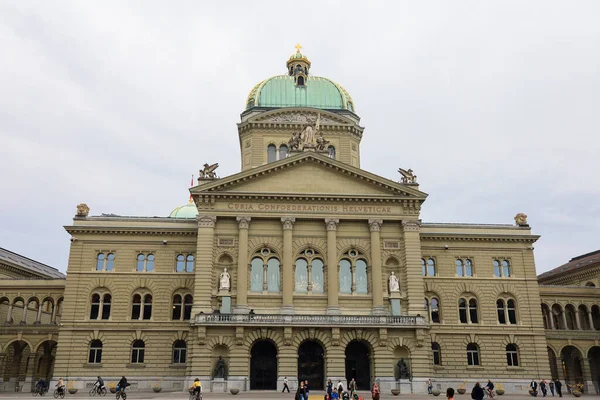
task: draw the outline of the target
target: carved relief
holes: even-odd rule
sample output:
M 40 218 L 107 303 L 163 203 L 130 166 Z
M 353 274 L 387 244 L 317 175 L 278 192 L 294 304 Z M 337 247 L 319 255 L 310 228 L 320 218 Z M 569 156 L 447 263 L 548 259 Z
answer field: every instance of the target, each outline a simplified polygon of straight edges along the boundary
M 241 217 L 237 217 L 236 219 L 238 223 L 239 229 L 249 229 L 249 225 L 251 220 L 251 217 L 248 217 L 245 216 Z
M 316 115 L 312 113 L 304 112 L 294 112 L 292 113 L 284 113 L 268 117 L 264 119 L 260 120 L 261 122 L 274 123 L 293 123 L 310 124 L 314 124 L 317 119 L 319 114 Z M 320 123 L 333 124 L 344 123 L 344 121 L 340 120 L 333 119 L 328 116 L 320 116 Z
M 529 226 L 527 220 L 527 215 L 523 213 L 518 213 L 514 218 L 516 225 L 521 226 Z
M 295 218 L 291 217 L 282 217 L 281 220 L 283 226 L 283 230 L 291 230 L 293 227 L 294 222 L 295 224 Z
M 203 345 L 206 343 L 206 327 L 204 326 L 198 326 L 197 329 L 198 344 Z
M 387 344 L 388 333 L 386 328 L 380 328 L 379 331 L 379 345 L 386 348 Z
M 235 335 L 235 339 L 236 345 L 242 345 L 244 341 L 244 327 L 236 327 Z
M 333 327 L 331 330 L 332 339 L 331 342 L 333 346 L 339 346 L 340 344 L 340 328 Z
M 370 229 L 371 232 L 376 231 L 380 231 L 381 227 L 382 223 L 383 225 L 383 220 L 379 219 L 369 219 L 368 222 Z
M 293 341 L 292 328 L 290 327 L 285 327 L 284 330 L 284 345 L 288 346 L 292 345 Z
M 325 219 L 325 223 L 327 231 L 333 231 L 337 230 L 337 226 L 339 225 L 339 219 Z
M 403 222 L 402 220 L 402 225 L 405 232 L 418 232 L 420 229 L 420 221 L 410 221 L 404 220 Z
M 427 336 L 426 331 L 425 329 L 416 329 L 415 332 L 416 339 L 417 343 L 417 347 L 423 347 L 425 340 Z
M 316 336 L 316 329 L 314 328 L 310 328 L 309 331 L 309 338 L 312 340 L 314 340 Z

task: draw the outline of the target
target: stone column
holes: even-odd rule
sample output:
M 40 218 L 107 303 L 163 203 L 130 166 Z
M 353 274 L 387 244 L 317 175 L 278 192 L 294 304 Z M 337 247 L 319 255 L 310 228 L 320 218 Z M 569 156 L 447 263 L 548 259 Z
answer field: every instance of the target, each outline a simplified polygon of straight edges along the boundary
M 563 309 L 563 313 L 562 311 L 561 315 L 564 329 L 567 330 L 569 329 L 568 326 L 566 318 L 566 313 Z
M 581 367 L 583 380 L 584 388 L 585 393 L 591 393 L 595 392 L 595 388 L 593 382 L 589 360 L 588 358 L 582 358 L 581 361 Z
M 582 329 L 581 324 L 579 313 L 579 312 L 577 309 L 575 312 L 576 326 L 577 331 Z
M 29 391 L 33 381 L 34 381 L 34 374 L 37 369 L 36 354 L 30 354 L 28 357 L 27 364 L 27 368 L 25 374 L 25 383 L 23 387 L 24 392 L 25 391 Z
M 27 323 L 27 317 L 28 305 L 24 302 L 22 317 L 20 324 L 23 325 Z
M 282 306 L 280 312 L 283 314 L 294 314 L 294 308 L 293 297 L 294 291 L 294 286 L 295 278 L 294 280 L 293 260 L 292 235 L 293 225 L 295 221 L 295 218 L 289 217 L 282 217 L 281 219 L 283 231 L 283 297 Z
M 248 282 L 248 241 L 249 227 L 251 219 L 250 217 L 237 217 L 238 227 L 239 225 L 238 242 L 238 254 L 237 277 L 237 298 L 236 305 L 234 309 L 234 313 L 241 314 L 247 314 L 249 311 L 247 298 Z
M 38 303 L 38 308 L 36 318 L 35 324 L 39 324 L 41 323 L 42 309 L 42 304 Z
M 553 313 L 550 309 L 550 312 L 546 315 L 548 316 L 549 324 L 550 329 L 556 329 L 554 325 L 553 314 Z
M 7 354 L 5 353 L 0 353 L 0 383 L 1 385 L 4 381 L 4 376 L 6 368 L 6 360 Z
M 12 323 L 11 319 L 12 321 L 13 306 L 14 308 L 13 304 L 10 304 L 7 313 L 6 320 L 6 324 L 10 324 Z
M 196 252 L 194 270 L 194 286 L 193 303 L 192 318 L 200 312 L 210 313 L 212 310 L 211 298 L 213 277 L 213 255 L 215 228 L 217 217 L 213 215 L 198 215 L 197 220 L 198 228 Z
M 58 309 L 58 304 L 52 304 L 51 322 L 51 324 L 56 324 L 56 317 Z M 99 316 L 101 317 L 101 313 L 102 311 L 100 308 L 100 312 Z
M 328 299 L 327 314 L 339 314 L 340 312 L 338 297 L 338 273 L 337 250 L 337 237 L 336 233 L 339 223 L 339 219 L 325 219 L 325 223 L 327 231 L 327 291 Z
M 368 222 L 370 230 L 371 253 L 372 285 L 372 298 L 373 306 L 372 313 L 375 315 L 380 315 L 385 314 L 385 308 L 383 305 L 382 274 L 382 261 L 381 250 L 380 231 L 383 220 L 370 219 Z
M 590 327 L 591 330 L 595 330 L 593 318 L 592 313 L 591 311 L 588 311 L 588 316 Z
M 421 261 L 420 232 L 420 221 L 416 220 L 406 220 L 402 222 L 404 237 L 404 260 L 406 271 L 406 289 L 408 300 L 408 314 L 414 316 L 418 314 L 425 315 L 424 302 L 424 287 L 422 273 L 420 265 Z

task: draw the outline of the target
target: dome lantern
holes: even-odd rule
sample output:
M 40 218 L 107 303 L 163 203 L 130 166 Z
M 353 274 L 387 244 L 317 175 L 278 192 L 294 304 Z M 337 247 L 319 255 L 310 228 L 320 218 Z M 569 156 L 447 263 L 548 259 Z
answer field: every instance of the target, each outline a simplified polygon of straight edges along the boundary
M 293 76 L 294 78 L 295 85 L 302 87 L 306 85 L 307 79 L 309 72 L 311 64 L 307 57 L 299 51 L 302 47 L 299 43 L 296 46 L 297 52 L 291 55 L 286 64 L 289 76 Z

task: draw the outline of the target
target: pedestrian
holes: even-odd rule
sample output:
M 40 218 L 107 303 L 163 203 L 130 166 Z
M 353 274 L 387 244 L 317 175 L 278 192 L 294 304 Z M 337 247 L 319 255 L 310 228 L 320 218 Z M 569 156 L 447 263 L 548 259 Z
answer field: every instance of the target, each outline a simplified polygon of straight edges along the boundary
M 558 378 L 555 382 L 556 391 L 559 396 L 559 397 L 563 397 L 562 394 L 562 384 Z
M 484 394 L 483 389 L 481 386 L 479 382 L 477 382 L 473 388 L 472 390 L 471 397 L 474 400 L 483 400 Z
M 309 392 L 309 384 L 308 380 L 306 380 L 304 381 L 305 395 L 305 400 L 308 400 Z
M 344 388 L 342 381 L 340 380 L 337 386 L 338 392 L 339 397 L 341 398 L 343 396 Z
M 282 390 L 282 394 L 286 389 L 289 394 L 290 392 L 290 390 L 289 389 L 287 375 L 285 378 L 284 376 L 283 385 L 284 385 Z
M 331 380 L 332 379 L 328 379 L 327 384 L 327 394 L 330 400 L 333 392 L 333 384 Z
M 338 393 L 337 388 L 334 388 L 332 393 L 330 397 L 330 400 L 338 400 L 339 398 L 339 397 Z
M 354 394 L 357 389 L 356 381 L 353 377 L 348 385 L 348 389 L 350 393 L 350 395 L 352 398 Z
M 555 395 L 555 385 L 553 381 L 551 380 L 550 380 L 548 385 L 551 393 L 554 398 Z
M 446 395 L 448 400 L 454 400 L 454 396 L 455 392 L 453 388 L 447 388 Z
M 372 392 L 372 399 L 375 400 L 379 400 L 380 396 L 380 389 L 376 381 L 373 385 L 371 392 Z
M 306 393 L 304 386 L 304 382 L 300 380 L 300 384 L 297 391 L 297 399 L 300 400 L 307 400 Z
M 530 388 L 532 392 L 532 396 L 536 397 L 537 395 L 537 389 L 538 385 L 536 381 L 532 379 L 531 383 L 530 384 Z
M 432 394 L 432 384 L 431 379 L 428 379 L 427 382 L 427 386 L 428 394 Z
M 543 397 L 546 397 L 547 393 L 547 385 L 545 380 L 543 378 L 540 382 L 539 386 L 542 393 Z

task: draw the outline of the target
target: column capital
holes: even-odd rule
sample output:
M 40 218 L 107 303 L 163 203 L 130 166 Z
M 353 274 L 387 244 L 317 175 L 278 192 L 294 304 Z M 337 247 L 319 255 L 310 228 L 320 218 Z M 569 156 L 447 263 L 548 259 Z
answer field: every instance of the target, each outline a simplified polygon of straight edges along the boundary
M 283 228 L 283 230 L 292 230 L 293 226 L 295 222 L 295 218 L 293 217 L 282 217 L 281 220 Z
M 339 219 L 327 218 L 324 220 L 326 227 L 327 231 L 336 231 L 339 224 Z
M 380 231 L 381 225 L 383 224 L 383 220 L 379 219 L 369 219 L 368 222 L 369 227 L 371 232 L 376 232 Z
M 238 223 L 239 229 L 249 229 L 249 225 L 251 220 L 251 217 L 247 216 L 240 216 L 236 218 L 236 220 Z
M 217 217 L 213 215 L 198 215 L 197 218 L 198 227 L 201 228 L 214 228 L 216 223 Z
M 403 228 L 405 232 L 417 232 L 420 230 L 420 226 L 421 224 L 420 220 L 403 220 L 402 223 Z

